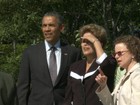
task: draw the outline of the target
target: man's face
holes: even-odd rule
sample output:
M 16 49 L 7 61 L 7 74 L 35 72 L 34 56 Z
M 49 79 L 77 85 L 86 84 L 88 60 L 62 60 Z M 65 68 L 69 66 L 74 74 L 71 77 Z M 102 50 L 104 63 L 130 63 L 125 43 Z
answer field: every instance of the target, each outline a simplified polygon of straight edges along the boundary
M 62 31 L 63 27 L 64 26 L 60 26 L 58 23 L 58 21 L 56 17 L 52 16 L 44 16 L 42 20 L 42 30 L 44 37 L 46 41 L 53 45 L 58 41 L 60 36 L 60 32 Z

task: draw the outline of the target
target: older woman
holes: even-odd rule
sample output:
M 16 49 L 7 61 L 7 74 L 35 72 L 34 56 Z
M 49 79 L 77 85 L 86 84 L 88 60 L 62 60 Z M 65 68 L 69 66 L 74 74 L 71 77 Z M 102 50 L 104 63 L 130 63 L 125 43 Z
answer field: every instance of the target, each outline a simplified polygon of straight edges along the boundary
M 114 45 L 115 43 L 115 51 L 114 55 L 120 67 L 124 68 L 126 71 L 125 75 L 122 78 L 117 85 L 111 95 L 106 84 L 107 80 L 107 77 L 101 72 L 96 78 L 96 80 L 99 84 L 100 85 L 96 91 L 96 92 L 104 105 L 140 105 L 140 82 L 139 84 L 140 78 L 140 42 L 139 38 L 138 38 L 134 36 L 126 35 L 128 36 L 122 36 L 116 39 Z
M 64 102 L 64 105 L 102 105 L 102 104 L 99 100 L 98 96 L 96 95 L 95 91 L 98 86 L 98 85 L 95 80 L 96 75 L 100 72 L 97 70 L 101 68 L 106 75 L 107 75 L 109 80 L 108 83 L 110 89 L 111 91 L 113 87 L 114 75 L 115 70 L 116 66 L 116 62 L 114 58 L 110 56 L 106 56 L 108 55 L 104 52 L 103 47 L 105 46 L 106 40 L 106 30 L 102 27 L 96 24 L 89 24 L 84 26 L 80 29 L 81 42 L 81 46 L 83 54 L 85 57 L 86 58 L 82 60 L 75 63 L 71 66 L 70 71 L 67 88 L 66 89 L 66 94 Z

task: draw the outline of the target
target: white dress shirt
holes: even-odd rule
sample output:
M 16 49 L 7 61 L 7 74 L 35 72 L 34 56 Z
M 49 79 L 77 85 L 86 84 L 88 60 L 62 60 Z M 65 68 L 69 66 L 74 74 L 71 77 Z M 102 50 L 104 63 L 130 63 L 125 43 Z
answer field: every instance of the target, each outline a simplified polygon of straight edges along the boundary
M 60 41 L 60 39 L 54 46 L 56 48 L 55 52 L 57 65 L 57 76 L 58 74 L 60 69 L 61 55 Z M 51 50 L 49 49 L 53 46 L 51 44 L 49 44 L 45 39 L 45 47 L 46 49 L 47 61 L 49 67 L 49 61 Z

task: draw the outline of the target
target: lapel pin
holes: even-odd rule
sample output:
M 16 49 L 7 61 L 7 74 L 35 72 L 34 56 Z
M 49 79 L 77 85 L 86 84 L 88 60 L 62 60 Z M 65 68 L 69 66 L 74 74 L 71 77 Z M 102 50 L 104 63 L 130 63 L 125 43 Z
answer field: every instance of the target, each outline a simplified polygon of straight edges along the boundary
M 66 53 L 64 53 L 64 55 L 69 55 Z

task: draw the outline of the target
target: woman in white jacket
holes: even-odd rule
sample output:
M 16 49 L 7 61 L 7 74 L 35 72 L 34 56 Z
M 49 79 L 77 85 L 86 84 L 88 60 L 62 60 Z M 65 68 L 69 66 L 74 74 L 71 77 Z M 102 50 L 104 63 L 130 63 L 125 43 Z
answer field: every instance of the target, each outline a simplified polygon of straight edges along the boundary
M 107 78 L 100 69 L 100 73 L 95 79 L 100 86 L 97 88 L 96 92 L 101 101 L 104 105 L 140 105 L 140 62 L 140 39 L 136 37 L 129 35 L 125 35 L 127 36 L 121 36 L 116 39 L 114 43 L 114 49 L 115 51 L 114 56 L 116 59 L 118 63 L 118 65 L 126 70 L 126 72 L 123 77 L 122 77 L 112 93 L 110 93 L 106 84 Z

